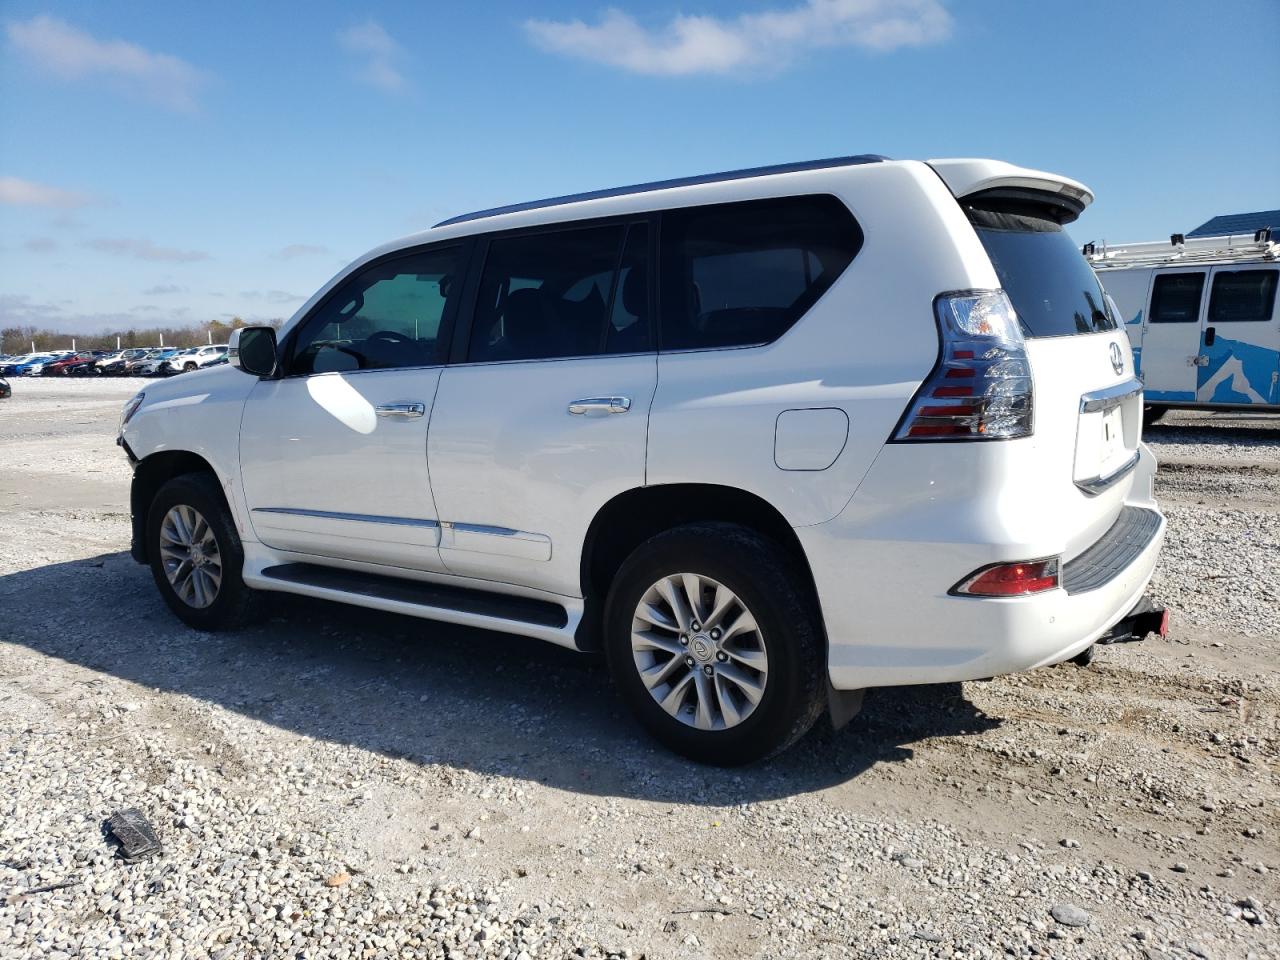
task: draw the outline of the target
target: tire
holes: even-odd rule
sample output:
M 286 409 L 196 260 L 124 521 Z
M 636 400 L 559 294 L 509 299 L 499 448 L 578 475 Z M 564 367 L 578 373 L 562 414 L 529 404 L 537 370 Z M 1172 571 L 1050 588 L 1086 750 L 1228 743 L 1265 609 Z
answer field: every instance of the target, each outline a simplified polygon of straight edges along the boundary
M 184 372 L 189 372 L 193 371 L 197 369 L 197 364 L 189 361 L 184 364 L 183 368 Z
M 621 695 L 646 730 L 666 747 L 695 761 L 718 766 L 736 766 L 775 756 L 796 742 L 812 727 L 824 707 L 825 679 L 824 641 L 812 593 L 795 560 L 773 541 L 745 527 L 724 523 L 703 523 L 674 528 L 645 541 L 624 562 L 611 585 L 604 613 L 604 644 L 610 670 Z M 701 578 L 702 611 L 709 616 L 724 587 L 738 602 L 714 621 L 726 629 L 703 624 L 680 640 L 659 582 L 689 573 Z M 653 628 L 654 620 L 640 631 L 645 638 L 656 637 L 663 649 L 633 648 L 633 626 L 645 623 L 635 617 L 641 602 L 662 607 L 669 625 Z M 730 637 L 737 613 L 749 611 L 758 628 Z M 729 676 L 745 677 L 762 688 L 753 704 Z M 656 683 L 654 694 L 641 676 L 642 660 L 647 671 L 672 677 L 672 683 Z M 707 691 L 707 712 L 702 711 L 698 692 Z M 665 692 L 675 713 L 658 703 Z M 746 665 L 750 661 L 766 667 L 763 674 Z
M 190 473 L 171 479 L 158 491 L 148 511 L 146 530 L 149 563 L 156 586 L 172 612 L 187 625 L 200 630 L 213 631 L 235 629 L 253 621 L 261 609 L 261 594 L 246 586 L 241 578 L 244 556 L 240 539 L 216 478 L 211 473 Z M 191 581 L 187 600 L 170 579 L 162 549 L 162 534 L 181 536 L 182 527 L 163 529 L 167 519 L 175 508 L 191 511 L 204 520 L 208 536 L 201 536 L 198 522 L 194 531 L 202 545 L 198 562 L 208 573 L 190 572 L 185 581 L 180 572 L 174 580 L 180 587 Z M 208 587 L 214 566 L 209 560 L 216 552 L 220 581 L 210 601 Z M 182 549 L 173 539 L 165 539 L 170 551 L 167 556 L 171 564 Z M 208 537 L 213 539 L 217 551 L 209 550 Z M 190 512 L 183 523 L 190 525 Z
M 1143 425 L 1146 427 L 1158 422 L 1169 410 L 1165 407 L 1148 405 L 1143 408 Z

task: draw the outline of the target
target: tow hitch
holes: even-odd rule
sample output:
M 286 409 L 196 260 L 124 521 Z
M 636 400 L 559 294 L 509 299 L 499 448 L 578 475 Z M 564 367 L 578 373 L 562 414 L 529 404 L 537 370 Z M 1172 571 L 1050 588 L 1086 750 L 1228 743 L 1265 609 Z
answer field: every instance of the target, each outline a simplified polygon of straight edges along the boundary
M 1167 608 L 1157 605 L 1145 596 L 1128 614 L 1092 645 L 1073 658 L 1072 662 L 1085 667 L 1093 660 L 1097 645 L 1106 645 L 1117 643 L 1143 641 L 1149 634 L 1156 634 L 1163 638 L 1168 634 L 1170 615 Z
M 1132 611 L 1109 631 L 1098 639 L 1097 643 L 1106 645 L 1114 643 L 1140 641 L 1153 633 L 1158 635 L 1162 638 L 1167 636 L 1170 616 L 1167 608 L 1155 604 L 1148 598 L 1144 597 Z

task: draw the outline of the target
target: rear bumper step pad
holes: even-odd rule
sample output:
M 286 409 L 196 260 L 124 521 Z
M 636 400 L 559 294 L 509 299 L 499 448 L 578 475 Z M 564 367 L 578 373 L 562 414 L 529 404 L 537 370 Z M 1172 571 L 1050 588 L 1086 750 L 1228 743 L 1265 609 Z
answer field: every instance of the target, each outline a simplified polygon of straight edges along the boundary
M 1103 537 L 1079 555 L 1063 565 L 1061 585 L 1068 594 L 1076 594 L 1094 590 L 1106 585 L 1130 565 L 1147 547 L 1159 532 L 1162 518 L 1156 510 L 1126 505 L 1121 511 L 1116 521 Z

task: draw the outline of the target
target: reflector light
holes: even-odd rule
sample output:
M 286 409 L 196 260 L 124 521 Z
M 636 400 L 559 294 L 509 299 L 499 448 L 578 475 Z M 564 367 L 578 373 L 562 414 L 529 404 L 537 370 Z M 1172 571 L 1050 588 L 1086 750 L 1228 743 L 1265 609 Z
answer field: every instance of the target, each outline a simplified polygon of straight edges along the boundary
M 1028 595 L 1055 589 L 1060 585 L 1060 563 L 1057 557 L 1049 559 L 998 564 L 980 570 L 955 587 L 952 592 L 957 594 L 988 597 L 1007 597 Z

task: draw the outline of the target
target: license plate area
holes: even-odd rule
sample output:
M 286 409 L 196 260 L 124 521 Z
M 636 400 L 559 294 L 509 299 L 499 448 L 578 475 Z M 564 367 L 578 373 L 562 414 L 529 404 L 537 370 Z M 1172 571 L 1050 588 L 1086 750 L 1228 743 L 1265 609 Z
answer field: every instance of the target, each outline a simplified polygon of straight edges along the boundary
M 1097 493 L 1128 472 L 1136 460 L 1140 432 L 1142 399 L 1140 383 L 1133 386 L 1127 384 L 1081 397 L 1073 476 L 1075 483 L 1089 494 Z

